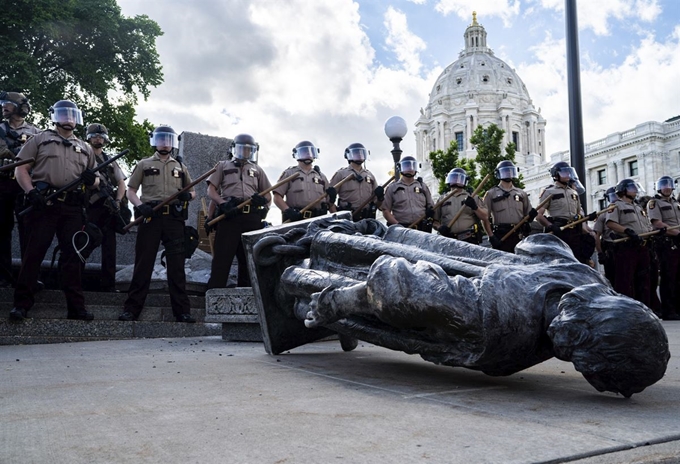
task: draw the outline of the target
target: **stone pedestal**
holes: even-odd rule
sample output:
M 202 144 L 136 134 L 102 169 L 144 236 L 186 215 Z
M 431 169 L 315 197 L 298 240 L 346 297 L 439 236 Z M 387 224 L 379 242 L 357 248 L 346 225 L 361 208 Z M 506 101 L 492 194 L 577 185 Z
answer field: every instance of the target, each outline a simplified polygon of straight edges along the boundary
M 206 307 L 206 313 L 205 322 L 222 323 L 222 338 L 226 341 L 240 341 L 263 342 L 257 309 L 252 288 L 246 287 L 244 288 L 223 288 L 207 290 L 205 295 Z

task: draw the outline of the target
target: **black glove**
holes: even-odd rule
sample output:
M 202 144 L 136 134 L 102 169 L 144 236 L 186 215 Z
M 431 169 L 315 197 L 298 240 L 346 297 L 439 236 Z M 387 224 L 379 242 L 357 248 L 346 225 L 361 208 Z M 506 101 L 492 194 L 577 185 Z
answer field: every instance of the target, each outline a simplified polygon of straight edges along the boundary
M 181 202 L 186 202 L 191 201 L 192 197 L 190 192 L 186 191 L 181 193 L 177 196 L 177 199 Z
M 379 201 L 383 201 L 385 197 L 384 192 L 384 188 L 383 186 L 379 186 L 375 188 L 373 192 L 378 202 Z
M 44 195 L 40 194 L 38 190 L 34 188 L 26 195 L 28 200 L 30 204 L 34 210 L 39 211 L 43 209 L 46 205 L 46 201 Z
M 606 260 L 606 254 L 603 252 L 599 252 L 597 255 L 599 264 L 604 265 L 604 264 Z
M 337 198 L 337 190 L 333 187 L 331 186 L 326 189 L 326 192 L 329 198 L 330 203 L 335 203 Z
M 591 212 L 587 217 L 589 221 L 595 221 L 597 218 L 597 212 Z
M 440 234 L 444 236 L 449 236 L 451 232 L 450 228 L 446 225 L 442 225 L 437 229 Z
M 529 218 L 529 222 L 533 221 L 537 216 L 538 214 L 536 209 L 532 207 L 528 213 Z
M 288 220 L 292 222 L 298 221 L 303 219 L 303 217 L 299 210 L 294 208 L 287 208 L 283 213 L 283 217 L 284 221 Z
M 668 228 L 665 227 L 657 229 L 658 231 L 656 235 L 657 237 L 661 237 L 665 235 L 667 231 L 667 229 Z
M 139 205 L 134 207 L 135 211 L 139 214 L 137 215 L 145 218 L 149 218 L 152 217 L 154 213 L 153 211 L 153 207 L 147 204 L 143 203 Z
M 489 241 L 491 245 L 494 249 L 497 249 L 501 247 L 502 241 L 497 235 L 494 234 L 489 237 Z
M 230 219 L 237 216 L 241 211 L 240 209 L 233 206 L 228 202 L 226 202 L 219 205 L 218 208 L 220 215 L 224 215 L 224 219 Z
M 262 196 L 257 193 L 256 193 L 251 196 L 251 204 L 256 207 L 262 207 L 266 206 L 268 202 L 266 198 Z
M 87 169 L 81 173 L 81 179 L 85 185 L 89 187 L 90 186 L 94 185 L 95 182 L 97 177 L 95 172 L 91 169 L 87 168 L 89 169 Z
M 556 224 L 552 223 L 547 229 L 555 234 L 557 234 L 561 233 L 561 227 Z
M 643 241 L 642 240 L 639 236 L 634 230 L 630 228 L 626 228 L 624 231 L 625 235 L 626 235 L 630 238 L 630 242 L 634 243 L 635 244 L 639 244 Z
M 210 226 L 209 223 L 211 220 L 212 219 L 207 216 L 204 216 L 204 228 L 206 235 L 210 235 L 210 233 L 214 230 L 214 226 Z
M 475 200 L 475 199 L 470 196 L 468 196 L 462 203 L 470 208 L 474 211 L 478 209 L 478 206 Z
M 435 212 L 433 207 L 429 206 L 426 209 L 426 220 L 431 221 L 433 221 Z

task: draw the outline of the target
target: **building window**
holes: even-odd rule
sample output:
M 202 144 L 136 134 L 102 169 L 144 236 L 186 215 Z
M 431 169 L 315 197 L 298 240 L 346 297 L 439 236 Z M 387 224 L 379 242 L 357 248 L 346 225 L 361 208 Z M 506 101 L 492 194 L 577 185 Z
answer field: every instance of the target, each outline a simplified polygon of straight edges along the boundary
M 489 81 L 489 76 L 487 75 L 485 75 L 482 77 L 482 81 L 485 83 Z
M 607 177 L 606 170 L 602 169 L 604 170 L 598 170 L 597 173 L 598 185 L 602 185 L 606 183 L 607 181 Z
M 515 150 L 518 152 L 520 152 L 519 138 L 519 133 L 515 131 L 513 131 L 512 134 L 512 141 L 515 146 Z
M 459 86 L 462 82 L 462 78 L 461 77 L 457 77 L 456 80 L 456 82 Z
M 456 132 L 455 135 L 457 143 L 458 151 L 461 152 L 464 150 L 464 143 L 463 132 Z
M 634 161 L 630 161 L 628 164 L 629 168 L 629 176 L 633 177 L 638 175 L 638 162 L 639 161 L 635 160 Z
M 436 90 L 438 93 L 441 89 L 441 85 L 437 85 Z

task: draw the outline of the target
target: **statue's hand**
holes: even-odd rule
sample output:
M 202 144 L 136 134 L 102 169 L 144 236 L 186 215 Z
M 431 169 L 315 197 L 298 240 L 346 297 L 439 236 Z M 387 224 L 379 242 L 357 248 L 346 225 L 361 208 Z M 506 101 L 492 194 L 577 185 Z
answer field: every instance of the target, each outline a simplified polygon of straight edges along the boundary
M 330 313 L 330 306 L 328 303 L 329 297 L 329 293 L 333 290 L 332 287 L 326 287 L 321 292 L 313 293 L 311 296 L 311 300 L 309 305 L 310 309 L 307 314 L 304 323 L 307 328 L 314 328 L 334 321 Z

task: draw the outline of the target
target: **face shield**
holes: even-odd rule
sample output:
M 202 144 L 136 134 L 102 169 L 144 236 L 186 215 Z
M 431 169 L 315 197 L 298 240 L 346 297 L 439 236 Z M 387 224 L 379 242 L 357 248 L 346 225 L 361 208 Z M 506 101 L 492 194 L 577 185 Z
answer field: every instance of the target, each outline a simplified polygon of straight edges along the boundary
M 460 172 L 451 172 L 447 175 L 446 182 L 449 186 L 453 185 L 462 188 L 466 186 L 468 176 L 464 173 Z
M 411 172 L 416 173 L 418 170 L 418 163 L 416 160 L 412 160 L 408 159 L 410 160 L 404 160 L 400 161 L 400 171 L 403 173 L 407 172 Z
M 58 124 L 62 126 L 68 126 L 71 128 L 75 128 L 76 125 L 83 125 L 82 113 L 80 109 L 71 107 L 56 107 L 58 108 L 53 108 L 51 116 L 51 121 Z
M 348 148 L 347 159 L 350 161 L 363 162 L 368 158 L 369 152 L 364 148 Z
M 90 141 L 90 139 L 98 137 L 102 138 L 105 141 L 103 142 L 107 142 L 109 141 L 108 134 L 104 133 L 99 133 L 95 132 L 93 133 L 88 133 L 86 137 L 87 141 Z
M 656 191 L 668 196 L 672 195 L 673 191 L 675 188 L 675 184 L 674 180 L 670 177 L 665 176 L 656 181 Z M 670 191 L 663 192 L 664 189 L 670 189 Z
M 311 145 L 297 147 L 295 153 L 295 159 L 299 161 L 308 160 L 316 160 L 319 156 L 317 148 Z
M 575 170 L 573 167 L 564 167 L 559 169 L 558 174 L 561 182 L 566 183 L 580 195 L 586 192 L 585 188 L 581 183 Z
M 497 178 L 500 180 L 517 178 L 518 176 L 517 168 L 514 166 L 504 166 L 497 169 Z
M 258 146 L 250 144 L 244 144 L 236 143 L 233 149 L 233 155 L 235 159 L 246 160 L 255 163 L 257 162 L 258 150 Z
M 171 132 L 154 132 L 150 139 L 150 145 L 157 149 L 169 147 L 173 149 L 178 149 L 178 138 L 176 134 Z
M 640 196 L 644 196 L 646 193 L 643 187 L 638 182 L 634 182 L 627 185 L 625 192 L 628 197 L 636 199 L 636 200 L 640 198 Z
M 618 198 L 618 197 L 615 192 L 605 193 L 605 199 L 610 203 L 614 203 Z

